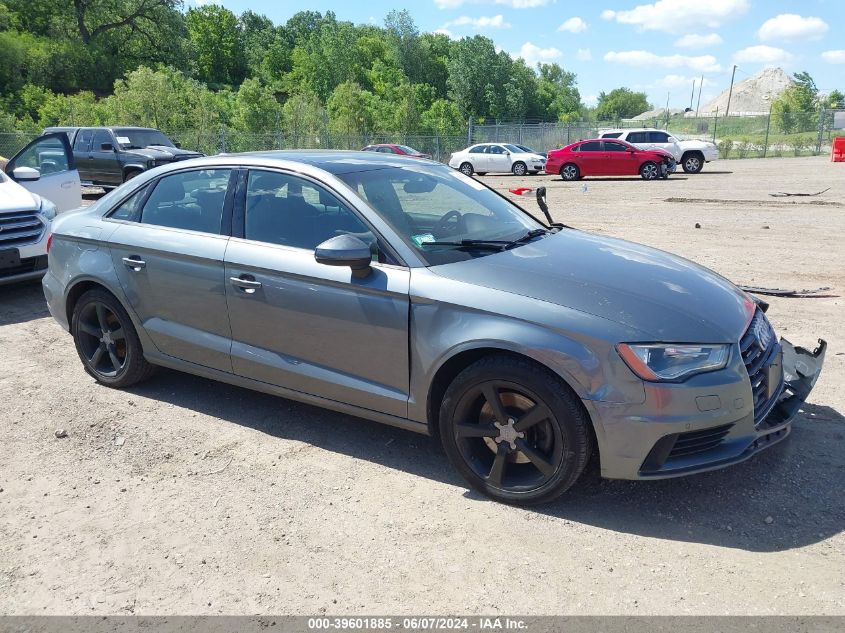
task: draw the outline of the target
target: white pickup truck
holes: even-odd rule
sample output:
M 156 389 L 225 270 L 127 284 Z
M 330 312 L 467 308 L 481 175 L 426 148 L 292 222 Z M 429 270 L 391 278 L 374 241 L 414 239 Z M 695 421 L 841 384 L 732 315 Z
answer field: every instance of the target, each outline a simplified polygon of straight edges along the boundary
M 700 173 L 705 163 L 719 159 L 719 153 L 715 144 L 707 141 L 693 140 L 681 140 L 666 131 L 649 128 L 623 129 L 605 130 L 600 134 L 600 138 L 615 138 L 625 141 L 642 149 L 662 149 L 671 153 L 686 173 Z

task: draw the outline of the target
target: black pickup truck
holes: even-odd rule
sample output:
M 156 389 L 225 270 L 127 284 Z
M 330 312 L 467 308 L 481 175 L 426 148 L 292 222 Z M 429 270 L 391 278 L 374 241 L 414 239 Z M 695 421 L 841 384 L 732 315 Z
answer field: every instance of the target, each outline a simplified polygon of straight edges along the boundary
M 159 130 L 150 128 L 132 127 L 49 127 L 42 133 L 65 132 L 71 144 L 81 182 L 108 188 L 115 187 L 148 169 L 173 162 L 202 156 L 203 154 L 181 149 Z

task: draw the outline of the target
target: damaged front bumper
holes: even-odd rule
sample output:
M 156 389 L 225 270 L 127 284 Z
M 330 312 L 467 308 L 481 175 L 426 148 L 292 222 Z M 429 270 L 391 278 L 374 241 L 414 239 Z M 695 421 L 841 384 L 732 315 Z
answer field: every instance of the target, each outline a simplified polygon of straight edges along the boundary
M 827 347 L 826 341 L 819 339 L 819 345 L 812 352 L 802 347 L 793 346 L 789 341 L 781 338 L 780 343 L 782 351 L 783 381 L 783 389 L 775 405 L 761 425 L 762 430 L 764 426 L 773 427 L 779 427 L 790 422 L 797 413 L 816 384 L 823 365 Z

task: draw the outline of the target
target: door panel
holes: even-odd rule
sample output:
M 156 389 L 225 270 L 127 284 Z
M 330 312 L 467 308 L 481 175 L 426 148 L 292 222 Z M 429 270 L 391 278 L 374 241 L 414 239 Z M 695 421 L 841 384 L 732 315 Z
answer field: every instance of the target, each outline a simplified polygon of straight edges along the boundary
M 111 185 L 117 185 L 122 183 L 122 172 L 115 149 L 114 140 L 111 133 L 106 129 L 95 130 L 92 141 L 90 154 L 93 174 L 96 181 L 100 183 Z M 112 149 L 104 150 L 101 146 L 105 143 L 112 144 Z
M 488 171 L 497 172 L 509 172 L 511 168 L 510 157 L 507 153 L 506 155 L 504 148 L 497 146 L 490 146 L 487 153 L 488 165 Z
M 232 365 L 235 374 L 318 396 L 401 417 L 407 416 L 408 387 L 409 270 L 403 268 L 375 265 L 367 278 L 353 278 L 349 268 L 325 266 L 316 262 L 312 251 L 260 243 L 233 238 L 227 250 L 225 272 L 230 320 L 233 334 Z M 254 287 L 245 288 L 229 281 L 234 278 L 252 281 Z
M 223 263 L 228 237 L 140 224 L 124 224 L 111 237 L 111 254 L 114 267 L 130 306 L 160 352 L 179 359 L 228 372 L 232 372 L 230 359 L 231 333 L 227 313 Z
M 9 160 L 5 168 L 6 173 L 15 181 L 14 170 L 19 167 L 30 167 L 39 171 L 40 177 L 33 181 L 19 181 L 18 183 L 26 189 L 41 196 L 50 201 L 56 206 L 58 212 L 81 207 L 81 189 L 79 173 L 76 169 L 74 158 L 67 136 L 64 132 L 46 134 L 34 140 Z
M 607 166 L 604 160 L 604 152 L 600 141 L 582 143 L 578 151 L 579 159 L 579 164 L 582 175 L 601 176 L 609 175 Z

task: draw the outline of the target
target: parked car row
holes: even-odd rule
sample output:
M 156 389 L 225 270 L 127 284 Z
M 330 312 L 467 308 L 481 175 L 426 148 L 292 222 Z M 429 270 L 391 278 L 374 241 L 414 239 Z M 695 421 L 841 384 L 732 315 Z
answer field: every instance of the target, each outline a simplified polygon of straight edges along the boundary
M 507 143 L 479 143 L 451 155 L 448 164 L 466 175 L 494 173 L 512 173 L 519 176 L 543 172 L 553 175 L 559 175 L 565 180 L 575 180 L 589 176 L 615 176 L 638 175 L 647 180 L 670 177 L 679 163 L 686 173 L 700 173 L 705 163 L 719 159 L 718 150 L 714 143 L 696 140 L 680 140 L 665 131 L 646 128 L 606 130 L 597 139 L 583 139 L 556 150 L 538 152 L 522 145 Z

